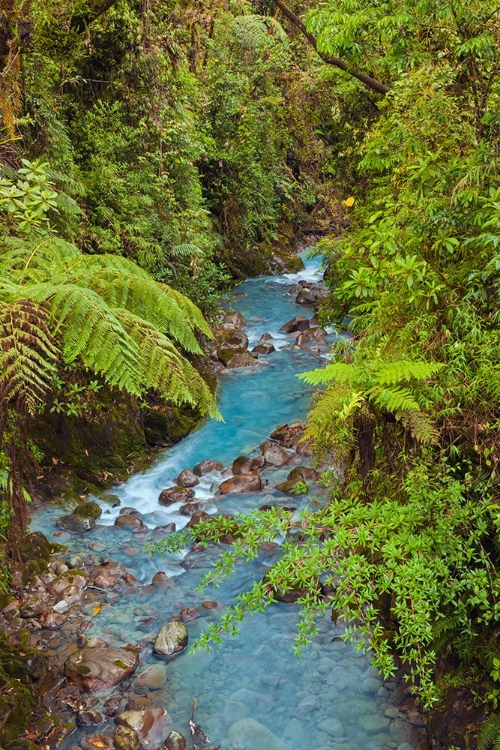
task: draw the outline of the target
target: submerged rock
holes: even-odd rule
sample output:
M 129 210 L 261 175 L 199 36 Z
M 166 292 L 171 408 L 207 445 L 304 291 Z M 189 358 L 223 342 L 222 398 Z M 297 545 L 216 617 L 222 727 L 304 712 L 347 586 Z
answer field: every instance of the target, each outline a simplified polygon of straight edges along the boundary
M 119 746 L 113 743 L 113 738 L 107 735 L 100 733 L 95 733 L 87 735 L 80 740 L 80 744 L 83 750 L 113 750 L 113 747 L 117 748 L 120 750 L 129 750 L 125 747 L 119 748 Z M 131 746 L 130 750 L 134 750 Z M 140 750 L 140 746 L 137 750 Z
M 153 708 L 142 710 L 127 710 L 115 716 L 115 722 L 119 725 L 131 728 L 140 738 L 145 739 L 159 720 L 167 716 L 165 710 L 161 708 Z
M 114 738 L 113 738 L 115 750 L 141 750 L 142 745 L 135 730 L 128 726 L 120 725 L 115 731 Z M 108 747 L 114 747 L 112 745 Z
M 92 517 L 84 517 L 72 514 L 59 517 L 55 523 L 61 528 L 67 531 L 70 531 L 78 533 L 83 533 L 94 529 L 96 525 L 95 519 Z
M 282 741 L 266 727 L 251 718 L 244 718 L 232 725 L 228 731 L 228 739 L 234 745 L 243 747 L 247 750 L 289 750 L 289 746 Z
M 187 647 L 188 641 L 188 635 L 187 630 L 183 624 L 173 619 L 161 628 L 154 642 L 153 651 L 158 654 L 169 656 L 182 652 Z
M 186 750 L 187 742 L 183 735 L 176 731 L 172 731 L 166 739 L 162 747 L 158 750 Z
M 246 352 L 236 353 L 229 357 L 221 357 L 221 359 L 228 369 L 234 369 L 242 367 L 246 367 L 255 366 L 256 364 L 260 364 L 256 358 L 250 353 L 245 351 Z
M 97 693 L 108 689 L 121 682 L 134 672 L 138 666 L 139 660 L 137 652 L 127 648 L 97 646 L 83 648 L 70 656 L 65 663 L 65 675 L 85 693 Z
M 262 488 L 262 482 L 260 477 L 258 474 L 248 473 L 231 477 L 220 484 L 219 491 L 222 494 L 236 494 L 252 492 L 259 492 Z

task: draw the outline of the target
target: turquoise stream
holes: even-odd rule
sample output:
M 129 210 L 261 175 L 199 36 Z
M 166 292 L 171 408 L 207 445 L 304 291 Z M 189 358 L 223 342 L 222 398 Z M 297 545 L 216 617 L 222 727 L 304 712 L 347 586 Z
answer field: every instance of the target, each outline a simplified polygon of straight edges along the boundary
M 235 576 L 219 588 L 201 593 L 195 589 L 201 576 L 209 570 L 214 552 L 164 557 L 148 555 L 143 544 L 163 535 L 153 527 L 174 521 L 179 529 L 188 519 L 176 513 L 178 506 L 163 508 L 156 502 L 161 489 L 172 486 L 179 471 L 206 459 L 216 459 L 228 467 L 239 454 L 252 454 L 278 424 L 303 420 L 310 404 L 311 390 L 297 379 L 296 374 L 321 364 L 320 355 L 291 347 L 293 339 L 277 332 L 281 325 L 295 315 L 311 315 L 311 309 L 299 307 L 290 291 L 300 278 L 316 282 L 321 276 L 317 260 L 306 260 L 306 270 L 298 274 L 257 278 L 244 282 L 234 290 L 231 306 L 245 315 L 251 347 L 265 331 L 271 333 L 278 351 L 263 359 L 268 365 L 222 374 L 218 404 L 226 422 L 210 421 L 167 452 L 154 467 L 114 489 L 122 504 L 137 509 L 151 530 L 141 536 L 112 525 L 119 509 L 106 507 L 96 530 L 87 535 L 68 535 L 64 541 L 74 554 L 103 554 L 126 565 L 143 584 L 112 595 L 101 612 L 93 617 L 93 626 L 85 635 L 104 638 L 113 645 L 142 644 L 140 672 L 160 660 L 152 654 L 151 643 L 160 627 L 184 607 L 198 607 L 202 616 L 187 624 L 191 644 L 207 624 L 220 616 L 223 605 L 261 576 L 273 559 L 271 554 L 249 566 L 241 565 Z M 377 750 L 395 747 L 410 739 L 402 722 L 387 718 L 396 714 L 391 702 L 395 683 L 382 684 L 367 657 L 344 644 L 338 636 L 343 632 L 327 618 L 320 622 L 320 631 L 301 659 L 293 655 L 292 646 L 298 616 L 297 605 L 276 604 L 244 623 L 239 636 L 210 651 L 187 652 L 166 664 L 167 681 L 163 688 L 148 690 L 130 680 L 128 696 L 147 696 L 153 705 L 163 707 L 173 719 L 171 727 L 187 736 L 193 698 L 197 699 L 196 719 L 215 745 L 221 742 L 223 750 L 326 750 Z M 214 498 L 207 507 L 208 512 L 236 512 L 284 498 L 273 487 L 290 469 L 263 472 L 270 485 L 260 494 Z M 32 524 L 50 537 L 61 508 L 39 511 Z M 196 496 L 204 500 L 213 497 L 213 483 L 222 481 L 219 474 L 211 474 L 196 489 Z M 159 569 L 176 581 L 163 592 L 148 584 Z M 200 607 L 207 598 L 220 604 L 215 610 Z M 79 734 L 73 735 L 64 747 L 76 746 Z M 104 731 L 108 724 L 79 732 Z

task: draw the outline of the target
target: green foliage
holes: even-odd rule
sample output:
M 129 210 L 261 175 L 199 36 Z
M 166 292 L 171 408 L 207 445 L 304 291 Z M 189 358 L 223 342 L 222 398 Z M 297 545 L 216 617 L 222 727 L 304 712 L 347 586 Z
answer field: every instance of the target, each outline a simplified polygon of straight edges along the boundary
M 478 750 L 497 750 L 500 746 L 500 715 L 491 715 L 482 725 L 478 739 Z

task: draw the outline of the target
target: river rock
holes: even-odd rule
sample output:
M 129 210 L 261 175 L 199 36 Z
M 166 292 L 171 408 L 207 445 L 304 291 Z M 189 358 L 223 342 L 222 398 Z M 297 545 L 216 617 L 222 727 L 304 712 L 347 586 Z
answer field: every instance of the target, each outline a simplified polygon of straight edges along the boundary
M 153 577 L 152 581 L 152 585 L 156 588 L 161 588 L 163 589 L 168 588 L 174 584 L 174 580 L 167 576 L 165 572 L 159 570 Z
M 46 599 L 41 594 L 33 594 L 25 597 L 19 607 L 19 611 L 22 618 L 27 618 L 38 617 L 48 612 L 48 607 Z
M 68 571 L 55 579 L 48 585 L 47 590 L 50 595 L 56 597 L 63 593 L 67 589 L 71 586 L 74 586 L 81 590 L 86 587 L 87 583 L 85 576 L 80 573 L 76 573 L 75 571 Z
M 191 516 L 202 508 L 204 504 L 203 502 L 190 502 L 181 506 L 178 511 L 180 515 L 187 516 Z
M 252 354 L 258 354 L 266 356 L 276 351 L 276 348 L 271 343 L 267 342 L 263 342 L 256 345 L 251 351 Z
M 289 462 L 291 456 L 277 443 L 269 440 L 263 443 L 260 447 L 265 460 L 266 464 L 273 466 L 280 466 Z
M 255 458 L 251 458 L 246 456 L 240 456 L 232 463 L 232 471 L 234 475 L 237 475 L 249 473 L 264 467 L 265 459 L 262 455 Z
M 326 299 L 326 289 L 321 285 L 312 285 L 310 286 L 306 286 L 301 288 L 296 297 L 296 303 L 303 305 L 307 305 L 317 307 Z
M 302 437 L 304 432 L 304 426 L 301 424 L 290 425 L 286 424 L 281 424 L 270 434 L 270 439 L 278 443 L 285 448 L 289 448 L 296 449 L 299 441 Z
M 143 686 L 151 690 L 156 690 L 161 688 L 166 684 L 167 678 L 166 668 L 164 664 L 154 664 L 146 669 L 137 676 L 135 683 L 137 685 Z
M 342 723 L 337 719 L 332 717 L 324 720 L 320 722 L 318 726 L 320 730 L 324 732 L 330 736 L 336 738 L 344 736 L 344 731 Z
M 220 484 L 219 491 L 222 494 L 236 494 L 254 492 L 259 492 L 262 488 L 262 482 L 259 474 L 247 473 L 231 477 Z
M 113 740 L 115 750 L 141 750 L 141 743 L 137 733 L 130 727 L 125 725 L 121 725 L 116 728 Z
M 208 522 L 212 521 L 212 516 L 204 511 L 198 509 L 193 515 L 186 525 L 187 528 L 194 529 L 201 522 Z M 196 540 L 196 534 L 195 537 Z
M 97 710 L 91 710 L 82 710 L 78 712 L 77 717 L 78 724 L 81 726 L 94 726 L 100 724 L 104 719 L 103 715 Z
M 84 693 L 97 693 L 108 689 L 121 682 L 135 671 L 139 662 L 138 654 L 133 650 L 125 648 L 96 646 L 97 647 L 86 647 L 72 654 L 65 663 L 65 675 L 78 686 Z
M 172 731 L 166 739 L 163 745 L 158 750 L 186 750 L 187 742 L 183 735 L 176 731 Z
M 135 731 L 140 738 L 145 739 L 159 720 L 166 716 L 165 710 L 161 708 L 149 708 L 144 710 L 127 710 L 115 716 L 115 722 L 119 725 L 129 727 Z
M 266 727 L 251 718 L 244 718 L 234 724 L 229 728 L 227 736 L 230 742 L 237 747 L 243 747 L 247 750 L 289 750 L 289 746 L 283 742 Z
M 113 748 L 118 748 L 118 746 L 113 743 L 113 738 L 107 735 L 100 733 L 94 733 L 80 739 L 80 744 L 83 750 L 113 750 Z M 130 748 L 130 750 L 140 750 L 140 744 L 138 749 Z M 126 748 L 122 748 L 119 750 L 129 750 Z
M 98 519 L 102 514 L 102 510 L 98 503 L 92 501 L 88 501 L 79 504 L 73 511 L 73 515 L 79 516 L 85 518 L 89 518 Z
M 123 514 L 117 517 L 114 522 L 114 526 L 124 528 L 129 528 L 133 530 L 137 530 L 146 528 L 143 522 L 138 516 L 134 515 Z
M 242 353 L 237 353 L 230 357 L 228 361 L 222 360 L 228 369 L 233 369 L 254 366 L 257 364 L 261 364 L 253 355 L 248 352 L 240 352 Z
M 44 628 L 51 630 L 56 630 L 60 628 L 65 624 L 66 624 L 69 618 L 68 614 L 62 614 L 55 612 L 53 612 L 48 614 L 44 622 Z
M 226 312 L 223 317 L 222 322 L 222 326 L 226 328 L 230 328 L 241 329 L 246 326 L 246 321 L 244 317 L 241 312 Z
M 390 723 L 390 718 L 376 714 L 361 716 L 358 720 L 359 725 L 369 734 L 374 734 L 381 732 L 389 727 Z
M 305 317 L 300 316 L 296 316 L 284 324 L 279 330 L 284 333 L 288 334 L 309 329 L 310 325 L 309 320 Z
M 219 472 L 223 470 L 223 464 L 218 461 L 212 460 L 206 460 L 199 463 L 193 468 L 193 472 L 196 476 L 200 477 L 206 474 L 214 471 Z
M 176 486 L 162 490 L 158 499 L 159 504 L 163 506 L 168 506 L 177 503 L 185 503 L 195 496 L 195 492 L 193 489 L 180 486 Z
M 183 624 L 174 620 L 172 620 L 161 628 L 155 640 L 153 648 L 154 652 L 162 655 L 169 656 L 182 652 L 187 647 L 188 641 L 188 635 L 187 630 Z
M 312 342 L 316 342 L 320 344 L 324 344 L 327 333 L 325 330 L 319 327 L 314 327 L 300 333 L 296 340 L 296 344 L 300 346 L 304 346 L 309 344 Z
M 182 471 L 181 471 L 176 480 L 177 485 L 183 487 L 190 488 L 195 486 L 199 484 L 199 480 L 195 473 L 186 468 Z
M 58 526 L 66 531 L 70 531 L 78 533 L 83 533 L 94 529 L 96 525 L 95 519 L 91 517 L 90 518 L 78 516 L 78 515 L 71 514 L 59 517 L 56 522 Z

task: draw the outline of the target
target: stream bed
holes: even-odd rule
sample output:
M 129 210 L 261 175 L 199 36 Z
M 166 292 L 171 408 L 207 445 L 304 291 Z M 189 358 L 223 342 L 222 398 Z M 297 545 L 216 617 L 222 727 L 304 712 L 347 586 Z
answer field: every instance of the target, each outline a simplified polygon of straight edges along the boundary
M 219 406 L 225 422 L 209 421 L 164 454 L 153 467 L 112 490 L 121 502 L 115 508 L 105 504 L 96 529 L 84 534 L 57 531 L 56 522 L 62 508 L 46 507 L 34 516 L 31 527 L 70 547 L 69 563 L 76 568 L 88 555 L 101 562 L 118 560 L 138 581 L 104 593 L 97 608 L 92 600 L 82 604 L 87 619 L 85 637 L 105 639 L 111 646 L 140 645 L 138 669 L 133 676 L 98 699 L 94 707 L 99 709 L 114 696 L 123 707 L 163 707 L 171 720 L 162 738 L 153 734 L 142 741 L 144 747 L 157 748 L 172 728 L 188 737 L 193 698 L 197 699 L 196 719 L 215 746 L 220 743 L 222 750 L 413 750 L 422 738 L 422 731 L 408 722 L 404 704 L 409 691 L 395 680 L 384 681 L 370 665 L 370 658 L 341 641 L 342 628 L 326 617 L 319 623 L 319 633 L 300 659 L 294 656 L 292 647 L 298 619 L 298 605 L 278 603 L 244 621 L 239 635 L 208 651 L 187 651 L 167 662 L 152 653 L 152 643 L 160 627 L 182 610 L 193 608 L 199 616 L 186 622 L 191 644 L 237 595 L 263 575 L 280 550 L 271 551 L 250 565 L 240 565 L 235 575 L 218 588 L 200 593 L 196 588 L 201 577 L 209 570 L 216 553 L 212 550 L 168 556 L 150 555 L 144 546 L 166 534 L 160 527 L 173 523 L 181 529 L 190 518 L 179 513 L 179 503 L 163 508 L 157 501 L 161 491 L 176 484 L 178 473 L 205 460 L 216 460 L 228 468 L 239 455 L 257 456 L 260 445 L 278 425 L 303 420 L 310 405 L 311 389 L 297 378 L 296 374 L 321 365 L 325 352 L 294 347 L 294 338 L 278 331 L 292 316 L 312 316 L 314 310 L 297 305 L 294 292 L 299 281 L 316 282 L 322 279 L 318 259 L 306 259 L 306 269 L 301 273 L 247 280 L 234 289 L 230 307 L 244 315 L 251 349 L 268 332 L 277 350 L 262 359 L 256 367 L 223 372 L 220 377 Z M 284 501 L 284 496 L 274 485 L 284 479 L 292 466 L 265 469 L 262 474 L 269 484 L 259 493 L 214 496 L 214 490 L 224 477 L 221 472 L 206 473 L 195 488 L 195 496 L 209 513 L 234 513 Z M 64 749 L 86 748 L 85 737 L 97 732 L 112 735 L 115 725 L 111 716 L 98 726 L 79 727 L 60 745 Z M 147 527 L 138 533 L 113 524 L 125 507 L 134 509 Z M 169 584 L 152 586 L 152 578 L 161 570 Z M 309 496 L 293 497 L 293 506 L 310 501 Z M 330 345 L 336 336 L 329 334 Z

